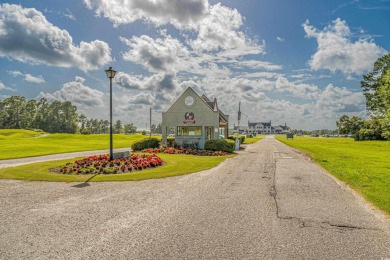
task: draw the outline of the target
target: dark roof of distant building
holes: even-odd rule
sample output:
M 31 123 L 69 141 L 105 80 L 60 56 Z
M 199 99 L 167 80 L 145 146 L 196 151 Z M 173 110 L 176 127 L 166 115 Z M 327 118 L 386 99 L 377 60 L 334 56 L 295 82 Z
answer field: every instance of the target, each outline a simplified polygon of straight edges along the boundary
M 262 124 L 263 126 L 267 126 L 271 127 L 271 121 L 267 122 L 249 122 L 248 120 L 248 126 L 251 127 L 251 126 L 253 127 L 259 124 Z

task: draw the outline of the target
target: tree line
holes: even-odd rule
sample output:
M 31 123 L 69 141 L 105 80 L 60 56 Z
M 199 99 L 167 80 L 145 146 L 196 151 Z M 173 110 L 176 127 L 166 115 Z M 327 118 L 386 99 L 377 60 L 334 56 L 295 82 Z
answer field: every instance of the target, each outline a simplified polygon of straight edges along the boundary
M 78 120 L 80 129 L 79 130 L 81 134 L 98 134 L 109 133 L 110 131 L 110 124 L 109 120 L 95 119 L 88 119 L 85 115 L 81 114 Z M 113 133 L 118 134 L 133 134 L 137 132 L 137 128 L 133 123 L 127 124 L 123 124 L 121 120 L 117 120 L 113 125 Z
M 369 117 L 366 121 L 356 116 L 350 117 L 346 115 L 342 115 L 336 123 L 340 134 L 350 134 L 354 135 L 355 140 L 390 140 L 390 54 L 387 54 L 377 60 L 374 64 L 374 70 L 363 76 L 361 84 L 366 101 L 367 112 Z
M 63 102 L 57 101 L 50 103 L 44 98 L 37 100 L 33 99 L 29 100 L 21 96 L 12 96 L 0 101 L 0 129 L 39 129 L 45 132 L 52 133 L 70 133 L 93 134 L 98 134 L 109 133 L 110 129 L 110 120 L 88 119 L 84 114 L 78 115 L 77 111 L 77 107 L 68 101 Z M 113 132 L 118 134 L 122 133 L 129 134 L 133 134 L 137 132 L 137 128 L 133 123 L 123 124 L 121 120 L 117 120 L 113 125 Z M 152 133 L 161 132 L 161 123 L 157 125 L 152 125 Z
M 78 130 L 78 119 L 77 108 L 68 101 L 64 102 L 56 101 L 50 103 L 44 98 L 38 100 L 32 99 L 27 101 L 25 97 L 17 96 L 12 96 L 0 101 L 0 129 L 40 129 L 46 132 L 55 133 L 76 133 Z

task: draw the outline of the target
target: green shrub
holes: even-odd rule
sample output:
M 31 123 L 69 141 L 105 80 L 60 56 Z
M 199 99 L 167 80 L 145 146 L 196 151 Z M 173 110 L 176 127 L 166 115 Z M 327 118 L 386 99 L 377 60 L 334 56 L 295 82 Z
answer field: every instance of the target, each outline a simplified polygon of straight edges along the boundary
M 160 140 L 156 138 L 147 138 L 133 143 L 131 147 L 133 151 L 134 150 L 141 150 L 149 148 L 158 148 L 159 146 Z
M 240 144 L 243 144 L 245 140 L 245 136 L 243 135 L 234 135 L 230 136 L 227 138 L 235 141 L 238 139 L 240 140 Z
M 205 145 L 205 149 L 208 150 L 216 151 L 220 151 L 232 153 L 234 150 L 234 142 L 226 140 L 227 139 L 212 139 L 214 140 L 210 140 L 206 141 Z
M 232 153 L 235 149 L 235 141 L 233 140 L 226 140 L 228 143 L 230 147 Z
M 91 133 L 91 132 L 89 128 L 85 128 L 81 130 L 81 134 L 86 135 L 92 134 Z
M 174 147 L 175 139 L 175 137 L 168 137 L 167 140 L 167 146 L 170 147 Z

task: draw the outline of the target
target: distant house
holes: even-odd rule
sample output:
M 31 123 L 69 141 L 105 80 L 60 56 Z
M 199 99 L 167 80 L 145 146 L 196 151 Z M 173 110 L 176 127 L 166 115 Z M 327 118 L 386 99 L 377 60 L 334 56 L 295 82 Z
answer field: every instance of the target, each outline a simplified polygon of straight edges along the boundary
M 291 129 L 285 124 L 284 126 L 280 125 L 276 125 L 272 126 L 271 121 L 271 120 L 268 122 L 252 122 L 248 121 L 248 134 L 283 134 L 289 131 Z
M 189 87 L 184 92 L 173 104 L 167 111 L 162 113 L 162 142 L 166 143 L 168 134 L 172 132 L 175 138 L 175 142 L 179 144 L 188 143 L 196 143 L 200 149 L 204 149 L 205 141 L 212 139 L 217 139 L 221 136 L 228 138 L 228 123 L 229 117 L 226 115 L 218 108 L 217 99 L 212 100 L 208 99 L 205 95 L 199 96 L 193 89 Z
M 249 134 L 254 134 L 252 133 L 261 134 L 271 134 L 272 132 L 272 128 L 271 121 L 267 122 L 252 122 L 248 121 L 248 128 Z

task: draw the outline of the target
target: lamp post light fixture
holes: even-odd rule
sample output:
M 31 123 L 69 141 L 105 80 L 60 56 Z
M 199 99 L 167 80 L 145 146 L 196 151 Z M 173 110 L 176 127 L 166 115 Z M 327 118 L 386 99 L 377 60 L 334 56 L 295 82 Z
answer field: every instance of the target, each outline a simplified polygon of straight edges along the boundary
M 112 119 L 112 79 L 115 77 L 116 71 L 111 68 L 113 67 L 109 67 L 109 69 L 105 70 L 107 76 L 110 80 L 110 161 L 113 160 L 113 136 Z

